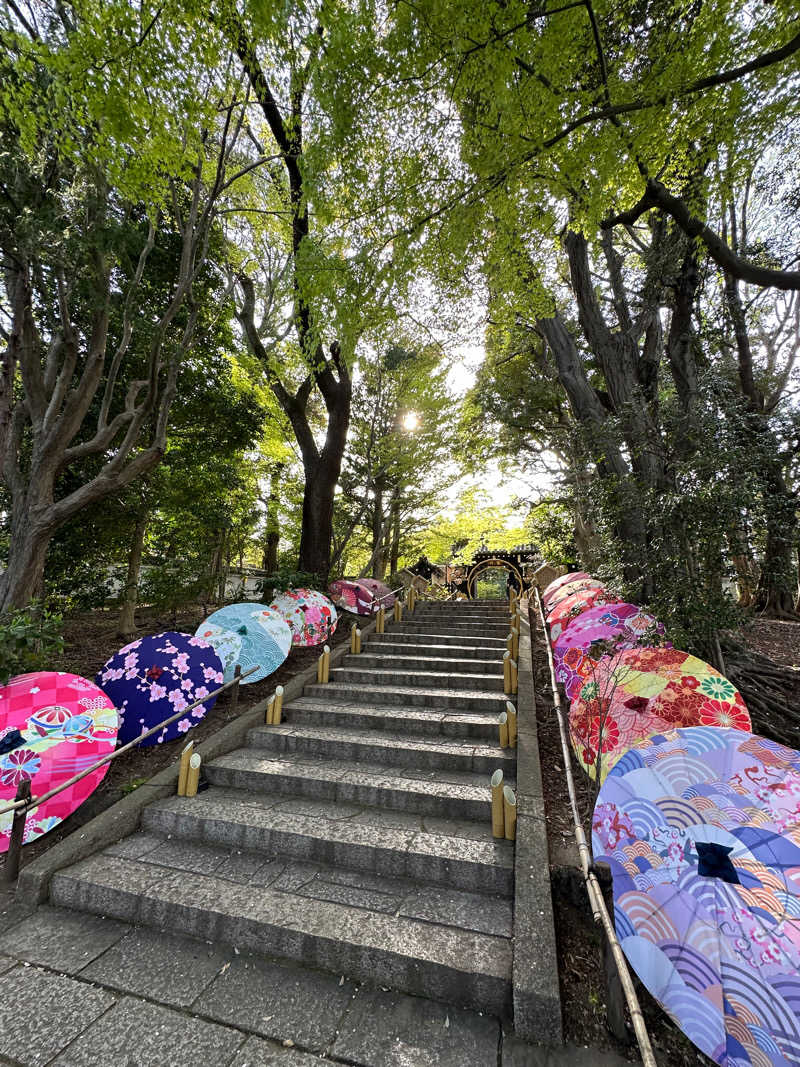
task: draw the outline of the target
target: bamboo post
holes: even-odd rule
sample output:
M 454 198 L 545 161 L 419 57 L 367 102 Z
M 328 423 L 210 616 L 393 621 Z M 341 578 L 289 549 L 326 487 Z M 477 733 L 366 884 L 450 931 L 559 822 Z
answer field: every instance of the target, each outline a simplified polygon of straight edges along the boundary
M 356 646 L 356 653 L 359 654 L 362 652 L 362 636 L 360 628 L 357 628 L 355 632 Z
M 265 717 L 265 723 L 272 726 L 274 719 L 273 720 L 274 710 L 275 696 L 273 695 L 269 700 L 267 706 Z
M 499 768 L 493 774 L 490 780 L 491 790 L 491 797 L 492 833 L 494 838 L 503 838 L 505 834 L 504 825 L 503 792 L 503 771 Z
M 504 694 L 508 695 L 512 693 L 511 666 L 511 652 L 505 651 L 503 659 Z
M 509 739 L 508 716 L 506 712 L 501 712 L 498 718 L 499 736 L 499 741 L 500 747 L 504 749 L 509 746 Z
M 189 760 L 189 765 L 187 777 L 186 792 L 186 797 L 194 797 L 198 791 L 201 762 L 201 757 L 199 753 L 193 753 Z
M 234 673 L 234 679 L 235 683 L 231 690 L 231 701 L 230 710 L 235 713 L 238 703 L 240 686 L 241 664 L 237 662 Z
M 413 613 L 415 609 L 416 603 L 416 591 L 413 585 L 409 587 L 408 596 L 408 609 L 409 613 Z
M 385 634 L 385 609 L 382 605 L 378 611 L 376 621 L 376 634 Z
M 399 599 L 395 599 L 393 616 L 395 622 L 400 623 L 402 619 L 402 605 Z
M 511 748 L 516 748 L 517 744 L 517 710 L 511 702 L 507 700 L 506 704 L 507 712 L 506 711 L 508 726 L 508 743 Z
M 351 627 L 351 635 L 350 648 L 351 654 L 357 654 L 357 624 L 354 622 Z
M 322 662 L 322 670 L 323 674 L 322 681 L 325 684 L 329 683 L 330 679 L 330 647 L 326 644 L 323 649 Z
M 503 804 L 504 836 L 508 840 L 515 840 L 516 834 L 516 821 L 517 817 L 516 806 L 516 798 L 513 791 L 510 787 L 506 786 L 502 790 Z
M 513 657 L 513 631 L 510 631 L 506 640 L 506 648 L 508 653 Z
M 280 685 L 276 686 L 274 697 L 271 702 L 272 706 L 272 725 L 278 725 L 281 723 L 282 715 L 282 707 L 284 688 Z
M 520 631 L 518 626 L 512 628 L 511 632 L 512 644 L 511 652 L 513 660 L 518 661 L 519 655 L 519 641 Z
M 509 660 L 510 668 L 511 694 L 516 695 L 518 691 L 518 667 L 517 662 L 513 659 Z
M 194 747 L 194 741 L 189 741 L 185 746 L 182 751 L 180 759 L 178 784 L 177 793 L 178 796 L 186 796 L 187 781 L 189 769 L 189 763 Z
M 2 882 L 9 885 L 17 879 L 19 872 L 22 845 L 26 820 L 28 811 L 27 806 L 14 810 L 8 848 L 4 865 L 1 874 Z M 18 784 L 14 801 L 26 801 L 31 799 L 31 779 L 25 779 Z
M 317 684 L 322 684 L 324 680 L 324 653 L 321 653 L 318 658 L 317 669 Z

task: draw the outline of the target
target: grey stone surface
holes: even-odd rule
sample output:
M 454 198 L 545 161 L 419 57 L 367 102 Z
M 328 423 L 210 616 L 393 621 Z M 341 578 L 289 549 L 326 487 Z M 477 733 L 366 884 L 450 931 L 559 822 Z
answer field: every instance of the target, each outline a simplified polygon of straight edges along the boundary
M 0 936 L 0 953 L 62 972 L 74 974 L 119 941 L 129 928 L 122 923 L 90 915 L 53 908 L 40 908 L 33 915 Z
M 0 956 L 0 975 L 17 965 L 18 960 L 8 957 Z
M 394 670 L 343 666 L 331 671 L 331 681 L 337 683 L 351 683 L 360 687 L 387 686 L 394 686 L 443 689 L 449 691 L 461 690 L 468 692 L 480 691 L 482 696 L 488 691 L 503 690 L 503 672 L 495 670 L 489 673 L 463 673 L 456 670 L 454 663 L 449 669 L 446 667 L 440 670 Z
M 496 1020 L 442 1004 L 378 990 L 362 990 L 355 1002 L 333 1047 L 333 1055 L 365 1067 L 496 1067 L 498 1054 L 499 1026 Z
M 400 914 L 434 923 L 467 929 L 496 936 L 511 937 L 513 932 L 511 901 L 482 895 L 454 891 L 444 888 L 426 887 L 415 892 L 404 901 L 400 910 Z
M 243 954 L 236 957 L 195 1002 L 193 1010 L 220 1022 L 233 1024 L 253 1033 L 279 1041 L 290 1040 L 305 1049 L 321 1051 L 331 1043 L 356 988 L 351 981 L 263 959 L 253 955 Z
M 257 1037 L 250 1037 L 234 1057 L 229 1067 L 320 1067 L 331 1062 L 315 1055 L 280 1046 Z
M 230 950 L 166 933 L 136 928 L 81 972 L 81 978 L 177 1007 L 188 1007 L 214 979 L 231 956 Z
M 0 1055 L 26 1067 L 42 1067 L 116 1003 L 115 998 L 109 993 L 92 988 L 73 979 L 47 973 L 31 966 L 20 965 L 3 975 L 1 995 L 2 1021 L 0 1028 Z
M 567 1046 L 552 1047 L 528 1044 L 515 1035 L 504 1037 L 502 1048 L 502 1067 L 630 1067 L 630 1062 L 613 1053 L 585 1047 Z
M 418 735 L 438 735 L 485 740 L 497 738 L 497 715 L 468 712 L 460 715 L 448 709 L 431 709 L 392 705 L 369 705 L 365 702 L 355 705 L 346 700 L 323 703 L 319 698 L 306 697 L 292 703 L 286 710 L 286 719 L 292 723 L 334 724 L 349 728 L 385 729 L 391 731 L 403 730 Z
M 559 1046 L 563 1040 L 560 994 L 551 889 L 548 846 L 544 814 L 536 721 L 535 699 L 531 658 L 530 627 L 523 611 L 519 658 L 517 801 L 518 807 L 515 857 L 514 954 L 514 1016 L 516 1033 L 521 1038 L 539 1044 Z
M 502 692 L 491 693 L 457 689 L 386 685 L 375 685 L 367 687 L 354 683 L 338 683 L 333 680 L 326 685 L 310 684 L 305 687 L 304 694 L 315 698 L 326 697 L 336 700 L 345 700 L 355 703 L 398 705 L 442 709 L 457 709 L 498 713 L 504 709 L 505 698 Z
M 163 837 L 154 833 L 142 832 L 136 832 L 110 845 L 104 850 L 107 854 L 130 858 L 139 858 L 153 852 L 163 844 Z
M 53 1063 L 53 1067 L 97 1067 L 102 1064 L 117 1067 L 196 1067 L 200 1065 L 227 1065 L 244 1042 L 244 1035 L 238 1031 L 179 1013 L 171 1009 L 126 997 L 64 1049 Z

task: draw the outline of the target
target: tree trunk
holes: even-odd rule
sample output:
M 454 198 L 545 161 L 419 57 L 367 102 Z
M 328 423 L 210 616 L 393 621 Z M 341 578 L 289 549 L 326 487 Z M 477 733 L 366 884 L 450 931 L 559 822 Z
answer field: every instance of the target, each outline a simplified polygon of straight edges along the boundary
M 392 504 L 392 535 L 390 553 L 390 571 L 392 575 L 397 574 L 398 570 L 400 543 L 400 515 L 399 500 L 395 494 Z
M 279 495 L 280 481 L 284 466 L 283 464 L 276 464 L 272 472 L 270 483 L 270 490 L 267 504 L 266 527 L 266 542 L 262 560 L 264 569 L 269 573 L 274 573 L 277 569 L 277 556 L 280 537 L 278 522 Z
M 764 557 L 755 598 L 755 607 L 761 612 L 778 617 L 796 617 L 794 591 L 796 583 L 794 564 L 794 553 L 797 523 L 796 518 L 797 503 L 794 495 L 786 484 L 782 471 L 777 461 L 770 464 L 764 474 L 764 494 L 766 501 L 766 541 Z
M 126 579 L 117 630 L 118 636 L 126 639 L 132 637 L 136 630 L 135 619 L 135 613 L 138 602 L 138 586 L 145 535 L 149 519 L 149 511 L 143 510 L 138 514 L 132 537 L 129 554 Z
M 312 469 L 306 468 L 298 567 L 300 571 L 316 575 L 321 585 L 326 585 L 329 573 L 333 528 L 334 491 L 338 480 L 338 466 L 334 471 L 327 463 L 317 462 Z
M 0 615 L 12 608 L 22 608 L 42 594 L 44 570 L 48 548 L 55 530 L 33 524 L 26 524 L 21 528 L 13 529 L 7 566 L 0 579 Z
M 382 580 L 385 572 L 385 556 L 383 540 L 384 532 L 383 493 L 383 486 L 377 482 L 374 491 L 374 497 L 372 521 L 372 578 L 378 580 Z

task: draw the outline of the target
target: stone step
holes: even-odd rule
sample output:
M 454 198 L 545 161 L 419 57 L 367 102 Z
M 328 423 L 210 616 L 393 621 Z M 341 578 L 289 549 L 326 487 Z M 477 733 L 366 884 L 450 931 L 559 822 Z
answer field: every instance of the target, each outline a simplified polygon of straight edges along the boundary
M 500 649 L 505 652 L 505 637 L 462 635 L 454 634 L 438 634 L 418 631 L 414 629 L 400 629 L 394 627 L 389 631 L 383 634 L 372 633 L 369 637 L 369 644 L 397 643 L 412 645 L 443 645 L 478 648 L 483 649 Z
M 354 704 L 393 704 L 417 707 L 427 707 L 442 710 L 449 709 L 498 714 L 505 709 L 506 698 L 502 692 L 488 693 L 477 690 L 428 688 L 402 686 L 374 685 L 367 689 L 358 684 L 333 682 L 325 684 L 311 684 L 306 686 L 303 695 L 323 700 L 327 699 Z
M 385 686 L 409 686 L 414 688 L 460 690 L 479 690 L 483 692 L 503 691 L 503 672 L 501 663 L 493 672 L 477 673 L 462 673 L 452 670 L 411 670 L 399 671 L 351 666 L 333 668 L 330 673 L 331 683 L 356 685 L 362 687 Z
M 327 864 L 341 871 L 349 870 L 426 882 L 471 892 L 510 897 L 513 892 L 513 844 L 488 837 L 476 838 L 476 824 L 389 812 L 379 809 L 292 797 L 268 796 L 213 787 L 194 798 L 170 797 L 150 805 L 142 815 L 145 830 L 263 854 L 273 854 L 285 859 Z
M 510 611 L 487 611 L 483 610 L 457 611 L 448 611 L 418 608 L 412 613 L 404 612 L 404 619 L 434 619 L 461 622 L 487 621 L 493 623 L 510 620 Z
M 383 656 L 396 656 L 405 658 L 416 656 L 427 658 L 464 661 L 463 670 L 472 669 L 466 665 L 466 661 L 482 663 L 501 663 L 505 645 L 493 648 L 477 646 L 438 644 L 426 645 L 424 649 L 416 649 L 408 643 L 385 641 L 375 643 L 371 636 L 363 645 L 362 655 Z
M 496 769 L 502 768 L 506 776 L 514 776 L 516 763 L 515 751 L 499 748 L 499 737 L 494 745 L 458 739 L 421 738 L 395 732 L 348 730 L 339 726 L 319 726 L 285 723 L 278 726 L 262 726 L 248 732 L 248 744 L 257 749 L 278 753 L 293 753 L 330 759 L 372 763 L 426 770 L 464 771 L 491 776 Z
M 392 633 L 425 631 L 425 634 L 459 636 L 491 636 L 496 638 L 506 636 L 510 630 L 510 621 L 493 623 L 419 619 L 419 620 L 405 620 L 391 627 Z
M 415 770 L 373 763 L 315 759 L 298 754 L 270 755 L 255 749 L 240 749 L 215 759 L 204 766 L 205 776 L 212 785 L 256 792 L 290 794 L 322 800 L 383 807 L 396 811 L 404 811 L 441 817 L 485 822 L 487 837 L 490 833 L 490 798 L 489 776 L 471 773 Z
M 348 654 L 341 662 L 343 667 L 370 670 L 405 671 L 455 671 L 460 675 L 466 674 L 475 675 L 488 674 L 495 670 L 502 675 L 502 657 L 498 651 L 492 659 L 482 660 L 430 655 L 415 655 L 406 650 L 405 654 L 386 654 L 383 649 L 374 651 L 367 650 L 357 655 Z
M 52 880 L 51 899 L 54 904 L 275 956 L 410 993 L 508 1017 L 511 1006 L 512 944 L 510 938 L 401 915 L 406 899 L 396 908 L 396 896 L 318 880 L 316 871 L 285 880 L 282 888 L 258 888 L 226 879 L 217 873 L 203 874 L 135 859 L 101 853 L 57 873 Z M 451 918 L 470 907 L 481 922 L 481 905 L 493 898 L 477 897 L 437 888 L 436 893 L 450 897 L 453 903 L 438 901 L 440 915 Z M 435 912 L 437 901 L 420 896 L 408 898 L 411 909 L 424 915 Z
M 285 722 L 341 726 L 347 729 L 360 729 L 398 731 L 413 735 L 469 738 L 492 741 L 498 737 L 497 714 L 474 714 L 390 705 L 356 704 L 304 696 L 296 699 L 283 709 Z

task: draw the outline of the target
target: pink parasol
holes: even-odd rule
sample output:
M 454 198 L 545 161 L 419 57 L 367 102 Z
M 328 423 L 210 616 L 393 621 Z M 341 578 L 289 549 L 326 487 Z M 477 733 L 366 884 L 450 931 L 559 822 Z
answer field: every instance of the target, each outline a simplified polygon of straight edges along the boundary
M 321 592 L 305 588 L 296 588 L 287 590 L 274 599 L 270 605 L 271 609 L 278 612 L 288 624 L 292 632 L 292 646 L 308 647 L 322 644 L 329 640 L 335 630 L 337 623 L 337 612 L 332 602 Z
M 386 584 L 378 580 L 371 578 L 363 578 L 358 581 L 373 593 L 375 600 L 375 605 L 373 609 L 375 611 L 382 607 L 387 609 L 393 607 L 396 599 L 394 595 Z
M 593 778 L 598 765 L 598 743 L 600 748 L 599 764 L 601 781 L 627 750 L 655 734 L 680 727 L 713 726 L 749 731 L 752 725 L 744 701 L 735 686 L 714 667 L 684 651 L 672 648 L 646 647 L 626 650 L 600 659 L 577 688 L 569 713 L 570 736 L 578 760 Z
M 565 600 L 576 593 L 591 589 L 605 589 L 605 586 L 598 580 L 590 578 L 581 579 L 564 586 L 551 597 L 546 608 L 546 614 L 548 619 L 560 604 Z
M 0 689 L 0 804 L 14 799 L 19 783 L 30 779 L 32 796 L 40 796 L 113 751 L 117 741 L 118 715 L 112 701 L 91 681 L 69 673 L 40 671 L 14 677 Z M 108 770 L 105 765 L 36 808 L 26 821 L 24 839 L 26 843 L 46 833 L 77 809 L 99 784 Z M 7 851 L 12 818 L 10 813 L 0 816 L 0 852 Z
M 592 577 L 587 573 L 579 570 L 575 572 L 570 572 L 557 578 L 546 586 L 542 593 L 542 599 L 543 603 L 546 607 L 549 600 L 557 590 L 563 586 L 579 579 Z
M 660 636 L 664 633 L 664 626 L 636 605 L 622 603 L 592 608 L 573 620 L 553 644 L 553 654 L 556 676 L 564 685 L 568 696 L 571 700 L 588 673 L 599 661 L 600 655 L 595 659 L 588 653 L 594 642 L 611 641 L 615 652 L 646 643 L 648 633 Z
M 573 594 L 556 605 L 548 621 L 551 642 L 555 641 L 571 622 L 587 611 L 595 607 L 612 604 L 622 603 L 622 598 L 602 588 L 600 589 L 585 589 Z

